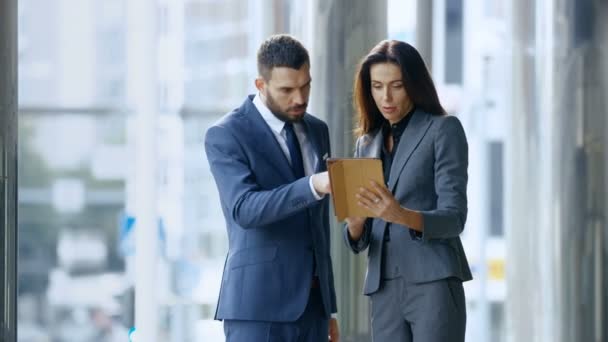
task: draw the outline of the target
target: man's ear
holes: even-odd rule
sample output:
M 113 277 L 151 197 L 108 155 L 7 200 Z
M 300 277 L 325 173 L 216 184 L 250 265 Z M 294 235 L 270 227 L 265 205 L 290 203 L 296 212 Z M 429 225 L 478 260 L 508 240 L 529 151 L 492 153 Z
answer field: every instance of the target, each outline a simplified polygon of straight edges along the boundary
M 266 84 L 265 81 L 262 76 L 260 76 L 255 79 L 255 86 L 259 92 L 263 92 L 265 89 Z

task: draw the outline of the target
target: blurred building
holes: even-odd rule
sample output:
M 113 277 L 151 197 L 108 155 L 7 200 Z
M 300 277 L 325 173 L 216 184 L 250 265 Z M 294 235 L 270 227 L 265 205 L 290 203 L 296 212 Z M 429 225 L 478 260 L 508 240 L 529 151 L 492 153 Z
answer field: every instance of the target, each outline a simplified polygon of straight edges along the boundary
M 255 54 L 261 41 L 271 33 L 290 32 L 303 41 L 311 53 L 313 81 L 310 111 L 329 122 L 334 156 L 347 156 L 353 153 L 351 87 L 355 64 L 376 42 L 387 37 L 412 42 L 426 58 L 445 108 L 463 122 L 469 141 L 469 217 L 462 237 L 475 279 L 465 285 L 468 312 L 467 339 L 474 341 L 606 341 L 608 321 L 606 287 L 608 188 L 606 97 L 608 82 L 608 5 L 602 0 L 515 0 L 387 0 L 383 1 L 345 0 L 157 0 L 155 38 L 149 53 L 155 61 L 153 100 L 159 127 L 155 129 L 158 224 L 147 231 L 157 244 L 154 289 L 159 341 L 223 341 L 222 323 L 212 321 L 228 244 L 218 197 L 204 153 L 203 140 L 206 129 L 223 114 L 240 105 L 246 94 L 254 92 Z M 130 87 L 142 77 L 133 72 L 135 43 L 129 34 L 138 28 L 137 13 L 130 13 L 125 0 L 25 0 L 0 2 L 0 33 L 9 53 L 0 55 L 0 195 L 1 255 L 4 275 L 0 339 L 11 341 L 18 321 L 20 341 L 122 341 L 134 325 L 135 245 L 137 190 L 136 139 L 142 133 Z M 365 271 L 366 257 L 351 255 L 343 245 L 339 223 L 333 222 L 332 248 L 343 340 L 352 342 L 369 340 L 369 307 L 361 291 Z

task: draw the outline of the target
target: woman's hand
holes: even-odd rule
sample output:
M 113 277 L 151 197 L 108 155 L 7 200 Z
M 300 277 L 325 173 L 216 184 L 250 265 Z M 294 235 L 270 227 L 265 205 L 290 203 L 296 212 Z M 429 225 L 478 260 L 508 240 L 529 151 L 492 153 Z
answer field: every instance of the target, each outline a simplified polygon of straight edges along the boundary
M 365 188 L 361 188 L 357 196 L 359 205 L 371 211 L 375 216 L 380 218 L 387 222 L 395 223 L 420 232 L 424 231 L 424 220 L 421 213 L 401 206 L 390 191 L 385 187 L 371 180 L 371 185 L 370 189 Z
M 358 204 L 363 207 L 369 210 L 377 216 L 387 222 L 396 223 L 402 222 L 404 214 L 404 210 L 394 197 L 390 191 L 384 186 L 379 185 L 377 182 L 371 180 L 370 185 L 371 185 L 370 189 L 365 188 L 361 188 L 357 196 L 359 200 Z

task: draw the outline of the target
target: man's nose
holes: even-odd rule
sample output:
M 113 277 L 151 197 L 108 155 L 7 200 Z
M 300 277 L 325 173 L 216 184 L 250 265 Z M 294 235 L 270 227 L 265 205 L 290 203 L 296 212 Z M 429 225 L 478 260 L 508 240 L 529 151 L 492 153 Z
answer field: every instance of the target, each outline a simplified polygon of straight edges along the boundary
M 294 94 L 293 100 L 294 104 L 299 105 L 306 103 L 306 101 L 304 93 L 301 91 L 296 91 Z

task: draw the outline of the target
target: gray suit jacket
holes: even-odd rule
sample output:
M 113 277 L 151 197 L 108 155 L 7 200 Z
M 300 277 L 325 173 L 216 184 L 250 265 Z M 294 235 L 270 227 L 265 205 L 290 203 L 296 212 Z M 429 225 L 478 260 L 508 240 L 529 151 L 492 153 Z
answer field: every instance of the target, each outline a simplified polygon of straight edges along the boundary
M 347 227 L 344 228 L 344 236 L 347 244 L 356 254 L 368 248 L 368 270 L 363 294 L 369 295 L 377 291 L 380 284 L 383 253 L 383 239 L 386 229 L 391 229 L 391 243 L 403 247 L 399 255 L 391 254 L 391 264 L 397 265 L 401 274 L 407 282 L 419 283 L 432 281 L 454 276 L 464 281 L 471 280 L 472 277 L 459 235 L 463 231 L 467 213 L 467 194 L 466 196 L 468 157 L 468 147 L 465 134 L 460 121 L 454 116 L 438 116 L 416 110 L 403 134 L 394 156 L 388 186 L 399 203 L 404 207 L 421 212 L 424 219 L 424 233 L 419 233 L 404 226 L 389 224 L 380 219 L 370 219 L 366 221 L 364 235 L 358 240 L 353 242 L 348 233 Z M 384 138 L 381 128 L 357 139 L 355 157 L 375 157 L 379 159 Z

